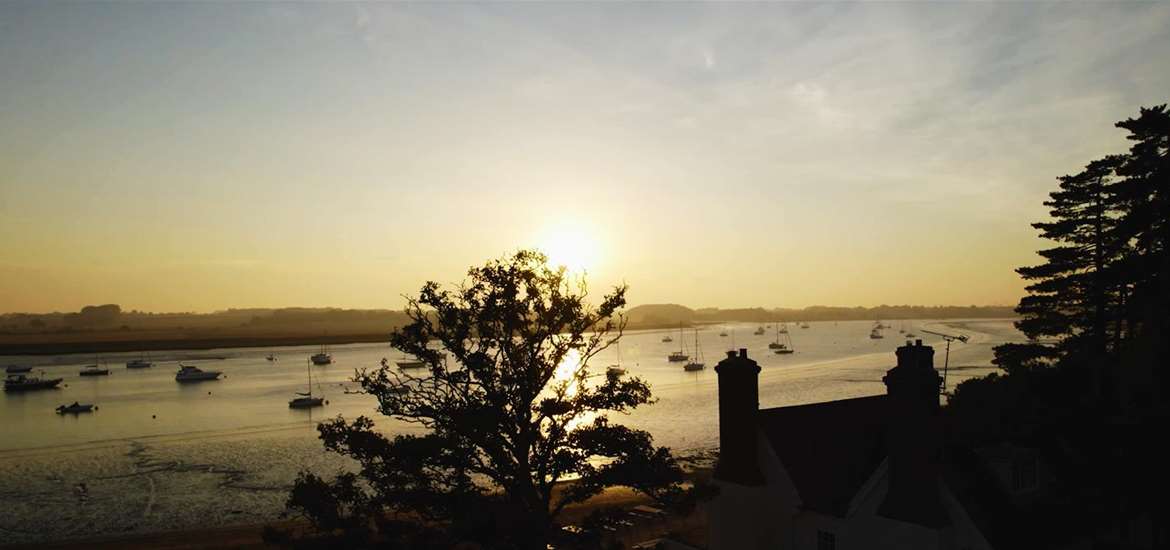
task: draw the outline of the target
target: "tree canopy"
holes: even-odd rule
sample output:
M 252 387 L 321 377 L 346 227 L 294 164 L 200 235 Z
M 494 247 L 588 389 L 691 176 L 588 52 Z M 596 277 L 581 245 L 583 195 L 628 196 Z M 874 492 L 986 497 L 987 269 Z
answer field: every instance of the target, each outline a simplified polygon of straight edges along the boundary
M 1163 105 L 1141 109 L 1138 116 L 1117 123 L 1132 143 L 1130 150 L 1091 161 L 1080 172 L 1058 178 L 1059 187 L 1046 202 L 1051 219 L 1033 224 L 1043 237 L 1056 245 L 1038 252 L 1044 263 L 1016 270 L 1030 283 L 1016 310 L 1022 316 L 1016 325 L 1033 342 L 1000 346 L 996 351 L 996 362 L 1007 370 L 1055 365 L 1075 366 L 1096 371 L 1098 394 L 1108 393 L 1121 377 L 1152 368 L 1152 360 L 1165 354 L 1166 321 L 1170 316 L 1170 168 L 1170 112 Z M 1131 373 L 1108 372 L 1107 365 L 1119 365 L 1123 356 Z
M 590 369 L 590 360 L 621 337 L 626 287 L 616 287 L 592 306 L 584 280 L 547 266 L 545 255 L 534 251 L 523 251 L 469 270 L 467 280 L 453 289 L 428 281 L 406 309 L 411 322 L 391 334 L 390 345 L 423 361 L 424 368 L 396 369 L 392 365 L 357 373 L 363 389 L 377 398 L 379 413 L 423 428 L 423 434 L 386 436 L 365 416 L 351 422 L 339 417 L 318 427 L 326 448 L 357 460 L 361 470 L 327 481 L 306 472 L 298 481 L 289 502 L 325 530 L 358 528 L 388 514 L 410 517 L 443 527 L 457 540 L 473 540 L 495 547 L 544 549 L 558 513 L 568 504 L 581 502 L 612 486 L 628 486 L 667 504 L 683 504 L 689 493 L 681 487 L 682 473 L 668 449 L 654 446 L 650 434 L 611 422 L 609 413 L 623 413 L 653 401 L 649 385 L 639 378 Z

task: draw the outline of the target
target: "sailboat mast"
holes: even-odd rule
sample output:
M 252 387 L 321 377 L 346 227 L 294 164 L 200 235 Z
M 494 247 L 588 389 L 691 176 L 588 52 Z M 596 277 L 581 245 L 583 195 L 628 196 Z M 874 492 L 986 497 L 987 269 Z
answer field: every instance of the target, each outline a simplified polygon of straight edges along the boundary
M 307 361 L 306 364 L 307 368 L 308 382 L 308 398 L 312 398 L 312 389 L 311 371 L 312 373 L 311 365 L 311 361 Z

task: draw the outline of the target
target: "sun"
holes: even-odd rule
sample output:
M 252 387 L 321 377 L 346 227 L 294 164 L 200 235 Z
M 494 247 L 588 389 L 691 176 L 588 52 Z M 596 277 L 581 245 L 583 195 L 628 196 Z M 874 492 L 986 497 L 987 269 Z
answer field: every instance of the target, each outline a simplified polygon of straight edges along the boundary
M 546 231 L 538 246 L 548 257 L 550 264 L 557 267 L 563 267 L 572 272 L 583 273 L 595 267 L 598 260 L 599 248 L 595 233 L 591 232 L 580 226 L 563 225 Z

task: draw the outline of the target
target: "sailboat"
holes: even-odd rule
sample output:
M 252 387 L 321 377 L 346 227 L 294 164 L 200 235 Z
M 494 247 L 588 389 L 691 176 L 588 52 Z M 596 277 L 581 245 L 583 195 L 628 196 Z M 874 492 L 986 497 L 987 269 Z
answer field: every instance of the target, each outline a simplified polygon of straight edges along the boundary
M 320 366 L 323 365 L 330 365 L 333 361 L 332 356 L 327 351 L 326 345 L 322 344 L 319 352 L 310 357 L 312 364 Z
M 799 326 L 799 328 L 803 329 L 807 329 L 811 327 L 810 326 L 807 322 L 801 322 Z
M 610 365 L 607 369 L 607 375 L 621 375 L 626 374 L 627 370 L 621 365 L 620 341 L 616 343 L 617 351 L 617 363 Z
M 661 342 L 665 343 L 669 343 L 673 342 L 673 338 L 671 337 L 669 332 L 668 332 L 661 338 Z
M 697 329 L 694 330 L 695 342 L 695 351 L 696 357 L 687 363 L 684 367 L 684 371 L 696 371 L 705 369 L 705 365 L 700 345 L 699 344 L 698 333 Z
M 871 339 L 880 339 L 884 338 L 881 332 L 883 325 L 878 321 L 871 330 L 869 337 Z
M 767 346 L 777 354 L 790 354 L 795 352 L 791 345 L 791 339 L 787 330 L 781 330 L 778 325 L 776 332 L 775 341 Z M 784 342 L 781 341 L 780 334 L 785 334 Z
M 689 360 L 689 355 L 685 352 L 682 334 L 682 324 L 680 323 L 679 333 L 680 331 L 680 350 L 672 352 L 668 355 L 668 362 L 680 362 Z
M 313 397 L 312 392 L 312 383 L 310 362 L 307 362 L 308 384 L 308 391 L 304 393 L 300 392 L 296 392 L 296 397 L 289 401 L 289 407 L 298 409 L 318 407 L 323 405 L 324 401 L 323 397 Z
M 783 332 L 777 331 L 775 341 L 769 344 L 769 348 L 773 350 L 774 353 L 780 355 L 793 354 L 795 351 L 791 341 L 791 337 L 787 331 Z M 783 343 L 781 340 L 780 334 L 784 334 Z
M 786 323 L 782 323 L 777 325 L 777 332 L 780 334 L 788 334 L 788 330 L 787 325 Z
M 765 334 L 765 330 L 763 326 L 758 326 L 758 328 L 754 331 L 753 335 L 763 335 Z

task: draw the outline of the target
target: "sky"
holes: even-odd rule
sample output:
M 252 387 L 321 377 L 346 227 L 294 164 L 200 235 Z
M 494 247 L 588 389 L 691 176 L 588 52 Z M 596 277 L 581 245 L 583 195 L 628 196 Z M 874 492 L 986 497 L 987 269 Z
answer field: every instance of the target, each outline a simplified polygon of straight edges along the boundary
M 595 293 L 625 281 L 630 304 L 671 302 L 700 307 L 914 304 L 1011 305 L 1024 293 L 1014 267 L 1035 263 L 1042 243 L 1028 224 L 1046 217 L 1042 201 L 1061 176 L 1127 145 L 1114 123 L 1170 98 L 1170 3 L 788 3 L 478 4 L 1 2 L 0 7 L 0 311 L 69 311 L 98 302 L 151 311 L 209 311 L 233 307 L 319 306 L 396 309 L 427 280 L 457 284 L 469 267 L 524 247 L 542 247 L 559 263 L 584 271 Z

